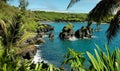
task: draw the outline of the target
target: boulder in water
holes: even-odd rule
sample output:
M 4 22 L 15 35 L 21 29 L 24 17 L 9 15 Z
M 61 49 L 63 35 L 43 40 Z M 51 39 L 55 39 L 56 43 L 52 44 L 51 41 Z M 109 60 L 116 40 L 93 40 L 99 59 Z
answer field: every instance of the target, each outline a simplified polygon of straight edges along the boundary
M 44 33 L 42 32 L 46 33 L 54 30 L 54 27 L 48 24 L 39 24 L 38 26 L 37 33 L 39 34 L 40 33 Z
M 75 32 L 75 37 L 78 38 L 91 38 L 93 34 L 93 29 L 90 27 L 83 27 L 85 26 L 82 27 Z
M 54 31 L 54 27 L 48 24 L 39 24 L 38 27 L 37 32 L 37 36 L 38 38 L 42 38 L 44 35 L 48 35 L 49 32 Z M 52 36 L 51 35 L 51 37 L 52 37 Z
M 52 32 L 50 33 L 49 34 L 48 38 L 53 39 L 54 38 L 54 34 Z
M 64 26 L 62 30 L 62 33 L 61 31 L 59 35 L 60 39 L 67 40 L 74 36 L 74 32 L 73 27 L 75 27 L 71 24 Z

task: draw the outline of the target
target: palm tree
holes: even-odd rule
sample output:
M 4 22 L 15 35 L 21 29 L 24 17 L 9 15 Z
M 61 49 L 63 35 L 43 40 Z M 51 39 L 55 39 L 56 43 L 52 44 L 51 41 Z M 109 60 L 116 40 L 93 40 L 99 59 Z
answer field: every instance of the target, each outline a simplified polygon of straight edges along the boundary
M 13 47 L 16 43 L 21 37 L 22 35 L 21 36 L 22 32 L 21 30 L 23 29 L 21 27 L 23 22 L 22 19 L 21 15 L 17 15 L 13 17 L 11 22 L 9 23 L 10 22 L 5 22 L 4 19 L 0 18 L 0 37 L 2 37 L 0 41 L 3 43 L 1 44 L 5 47 L 7 54 L 9 52 L 10 48 L 14 48 Z
M 108 42 L 112 40 L 110 39 L 114 39 L 112 38 L 116 36 L 118 31 L 119 31 L 120 27 L 120 23 L 119 25 L 120 21 L 120 9 L 111 21 L 110 24 L 110 25 L 107 31 L 107 34 Z
M 92 23 L 92 21 L 99 22 L 104 21 L 104 19 L 108 19 L 113 13 L 118 7 L 119 9 L 120 1 L 120 0 L 102 0 L 89 12 L 88 17 L 88 25 L 86 26 L 90 26 Z M 109 29 L 107 31 L 107 36 L 109 42 L 114 36 L 115 36 L 119 29 L 119 17 L 120 13 L 119 10 L 118 10 L 116 15 L 115 15 L 113 19 L 110 23 Z M 71 0 L 67 8 L 67 9 L 71 7 L 72 7 L 72 5 L 81 0 Z M 117 22 L 116 20 L 117 18 Z
M 68 9 L 73 6 L 73 5 L 79 1 L 81 0 L 71 0 L 67 8 Z

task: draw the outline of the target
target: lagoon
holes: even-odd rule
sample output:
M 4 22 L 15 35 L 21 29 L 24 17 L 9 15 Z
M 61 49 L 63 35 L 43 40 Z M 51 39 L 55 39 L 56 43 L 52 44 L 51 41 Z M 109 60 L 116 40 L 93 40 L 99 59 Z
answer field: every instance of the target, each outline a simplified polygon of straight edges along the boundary
M 49 39 L 46 37 L 44 38 L 46 42 L 41 46 L 40 47 L 40 52 L 37 54 L 39 55 L 46 61 L 55 65 L 56 66 L 60 66 L 63 61 L 64 61 L 64 57 L 63 57 L 68 50 L 68 48 L 71 48 L 76 51 L 81 52 L 85 52 L 85 54 L 87 50 L 88 51 L 92 53 L 94 53 L 94 51 L 95 47 L 96 49 L 95 44 L 99 45 L 100 48 L 104 51 L 105 51 L 105 44 L 107 44 L 106 31 L 109 26 L 109 24 L 102 24 L 99 26 L 103 29 L 102 30 L 98 32 L 94 31 L 93 38 L 89 39 L 84 39 L 68 40 L 60 40 L 59 38 L 59 34 L 62 30 L 63 27 L 67 24 L 69 23 L 66 22 L 47 22 L 47 24 L 49 24 L 55 27 L 55 32 L 54 30 L 55 38 L 53 39 Z M 112 41 L 109 45 L 108 45 L 111 52 L 116 48 L 120 48 L 120 43 L 119 45 L 120 37 L 119 39 L 120 34 L 118 34 Z M 86 26 L 87 24 L 87 22 L 73 22 L 74 28 L 75 31 L 83 26 Z M 93 22 L 92 26 L 95 30 L 96 27 L 96 24 L 94 23 Z M 84 57 L 88 58 L 87 56 Z

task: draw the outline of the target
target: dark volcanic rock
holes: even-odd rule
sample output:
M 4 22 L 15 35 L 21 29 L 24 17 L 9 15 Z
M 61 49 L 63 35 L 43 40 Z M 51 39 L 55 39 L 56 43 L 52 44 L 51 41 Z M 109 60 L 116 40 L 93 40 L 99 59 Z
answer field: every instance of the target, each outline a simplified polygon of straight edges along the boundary
M 54 30 L 54 27 L 48 24 L 39 24 L 38 27 L 37 31 L 38 35 L 40 33 L 46 33 Z
M 50 33 L 49 34 L 48 38 L 53 39 L 54 38 L 54 34 L 52 32 Z
M 48 35 L 49 36 L 51 31 L 54 31 L 54 27 L 48 24 L 39 24 L 38 26 L 37 33 L 37 37 L 41 38 L 45 35 Z M 54 33 L 53 35 L 53 32 L 50 37 L 54 38 L 53 37 Z
M 38 45 L 45 42 L 40 36 L 39 38 L 37 34 L 36 37 L 31 38 L 27 39 L 25 43 L 29 44 L 30 45 L 34 44 L 38 44 Z
M 82 27 L 82 28 L 77 30 L 75 33 L 75 37 L 80 38 L 91 38 L 93 34 L 93 28 L 89 27 Z
M 40 45 L 40 44 L 45 42 L 42 38 L 36 37 L 32 37 L 34 38 L 30 38 L 24 42 L 24 43 L 21 47 L 21 48 L 17 53 L 16 55 L 21 56 L 25 59 L 30 59 L 34 57 L 36 53 L 38 48 L 33 45 Z
M 24 59 L 28 59 L 28 60 L 32 58 L 33 58 L 37 51 L 37 47 L 31 45 L 31 46 L 28 47 L 21 50 L 17 53 L 18 56 L 22 56 Z
M 69 39 L 74 36 L 74 32 L 73 27 L 75 27 L 71 24 L 64 26 L 62 30 L 62 32 L 60 32 L 59 37 L 61 39 L 65 40 Z
M 75 32 L 75 36 L 78 38 L 82 38 L 83 37 L 82 33 L 80 29 L 79 29 Z

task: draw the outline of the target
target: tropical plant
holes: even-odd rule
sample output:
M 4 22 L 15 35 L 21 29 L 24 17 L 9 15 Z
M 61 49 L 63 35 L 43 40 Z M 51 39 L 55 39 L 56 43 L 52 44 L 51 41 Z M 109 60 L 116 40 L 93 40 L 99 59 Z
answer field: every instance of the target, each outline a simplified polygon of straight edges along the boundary
M 107 54 L 102 51 L 99 46 L 96 45 L 96 46 L 98 50 L 98 52 L 95 48 L 94 52 L 95 50 L 95 55 L 97 56 L 92 55 L 91 53 L 87 51 L 87 54 L 90 59 L 91 66 L 89 68 L 90 70 L 95 71 L 119 71 L 120 69 L 120 62 L 119 64 L 120 57 L 120 53 L 119 55 L 120 51 L 120 50 L 114 50 L 112 54 L 110 52 L 110 50 L 109 50 L 107 45 L 105 46 Z
M 116 36 L 118 31 L 119 31 L 120 27 L 119 22 L 120 24 L 120 17 L 119 19 L 120 13 L 120 9 L 111 21 L 110 24 L 110 25 L 107 31 L 107 34 L 108 42 L 112 39 L 114 39 L 112 38 Z
M 68 9 L 73 6 L 73 5 L 79 1 L 81 0 L 70 0 L 70 2 L 68 6 L 67 5 L 67 9 Z
M 110 24 L 109 28 L 107 32 L 109 33 L 107 33 L 108 41 L 115 36 L 119 29 L 119 24 L 118 26 L 119 22 L 118 23 L 119 19 L 119 14 L 120 16 L 119 10 L 120 0 L 102 0 L 89 12 L 88 19 L 88 25 L 86 26 L 90 26 L 92 23 L 92 21 L 98 22 L 102 22 L 101 21 L 109 18 L 113 13 L 116 9 L 118 9 L 117 12 L 116 16 L 114 18 L 111 22 L 111 26 Z M 79 1 L 81 0 L 71 0 L 71 1 L 68 6 L 67 8 L 69 8 L 74 4 Z M 117 20 L 118 21 L 115 20 L 116 18 Z M 112 31 L 114 32 L 111 32 Z
M 73 30 L 74 26 L 72 23 L 68 23 L 68 25 L 65 25 L 63 29 L 63 31 L 67 30 L 66 31 L 70 29 L 71 30 Z
M 31 60 L 26 60 L 19 56 L 16 56 L 14 59 L 13 54 L 14 56 L 13 52 L 9 53 L 9 55 L 6 54 L 5 50 L 6 49 L 0 46 L 0 53 L 1 51 L 0 56 L 0 71 L 61 71 L 59 70 L 61 69 L 57 68 L 51 64 L 49 64 L 49 65 L 43 62 L 35 64 L 31 63 Z
M 71 71 L 119 71 L 120 69 L 120 50 L 118 49 L 116 49 L 112 52 L 114 53 L 111 53 L 107 45 L 105 45 L 106 51 L 107 52 L 103 52 L 98 45 L 96 45 L 97 49 L 95 49 L 94 48 L 95 54 L 91 54 L 91 53 L 87 51 L 84 55 L 86 55 L 90 58 L 88 59 L 87 58 L 85 62 L 85 58 L 83 55 L 83 53 L 77 52 L 69 48 L 67 54 L 65 54 L 65 61 L 61 64 L 66 64 L 70 65 Z M 84 65 L 86 61 L 87 63 L 89 59 L 89 61 L 90 65 L 86 68 L 86 64 L 84 67 Z
M 3 34 L 0 35 L 2 38 L 2 44 L 7 47 L 12 47 L 14 44 L 20 37 L 22 35 L 22 31 L 20 30 L 22 30 L 21 25 L 22 27 L 22 19 L 21 15 L 17 15 L 13 17 L 11 22 L 10 23 L 8 22 L 5 23 L 4 20 L 1 19 L 0 21 L 1 33 Z
M 83 55 L 83 53 L 77 52 L 76 52 L 73 50 L 69 48 L 68 49 L 69 51 L 65 54 L 64 58 L 65 58 L 64 62 L 61 64 L 69 64 L 71 68 L 71 71 L 85 71 L 84 64 L 85 59 Z

